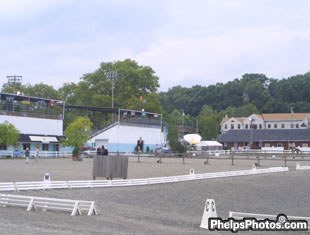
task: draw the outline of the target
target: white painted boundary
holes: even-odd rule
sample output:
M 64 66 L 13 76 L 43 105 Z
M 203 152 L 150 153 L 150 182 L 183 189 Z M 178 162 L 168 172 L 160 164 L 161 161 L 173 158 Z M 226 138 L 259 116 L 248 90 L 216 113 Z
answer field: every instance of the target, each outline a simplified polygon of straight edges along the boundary
M 25 210 L 30 211 L 39 209 L 46 210 L 53 210 L 60 211 L 71 212 L 71 216 L 86 214 L 89 216 L 92 215 L 97 215 L 98 213 L 97 209 L 96 209 L 94 201 L 85 201 L 77 200 L 61 199 L 51 198 L 37 197 L 18 195 L 4 194 L 0 194 L 0 205 L 3 207 L 12 206 L 28 208 Z
M 112 187 L 130 186 L 147 185 L 181 182 L 195 180 L 238 176 L 254 175 L 271 173 L 284 172 L 289 171 L 288 167 L 271 167 L 273 168 L 257 169 L 236 171 L 220 172 L 197 174 L 182 175 L 176 176 L 161 177 L 138 179 L 116 180 L 92 180 L 70 181 L 50 181 L 46 182 L 42 181 L 18 182 L 6 182 L 0 183 L 0 191 L 17 191 L 28 190 L 61 189 L 84 188 Z
M 297 162 L 296 165 L 296 170 L 310 170 L 310 166 L 309 165 L 305 166 L 301 166 L 299 162 Z

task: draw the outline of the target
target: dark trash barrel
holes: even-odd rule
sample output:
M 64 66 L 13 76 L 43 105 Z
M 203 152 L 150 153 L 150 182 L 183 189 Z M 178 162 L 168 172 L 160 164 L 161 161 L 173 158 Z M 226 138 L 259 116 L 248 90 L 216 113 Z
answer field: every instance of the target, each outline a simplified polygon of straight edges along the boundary
M 110 179 L 115 178 L 121 178 L 125 179 L 127 178 L 128 168 L 128 157 L 120 155 L 116 156 L 111 156 L 107 155 L 109 156 L 95 156 L 93 159 L 93 179 L 96 179 L 96 177 L 105 177 Z

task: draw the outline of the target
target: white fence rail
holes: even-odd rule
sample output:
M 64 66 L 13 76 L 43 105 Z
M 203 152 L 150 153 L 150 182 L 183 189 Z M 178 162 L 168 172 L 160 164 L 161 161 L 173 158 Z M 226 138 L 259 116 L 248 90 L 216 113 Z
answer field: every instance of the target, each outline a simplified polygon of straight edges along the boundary
M 83 201 L 79 200 L 61 199 L 52 198 L 36 197 L 27 196 L 19 195 L 4 194 L 0 194 L 0 205 L 3 207 L 11 206 L 22 207 L 26 208 L 27 211 L 37 210 L 38 209 L 42 209 L 43 211 L 48 210 L 62 211 L 71 213 L 71 216 L 86 214 L 89 216 L 92 215 L 97 215 L 98 213 L 97 209 L 96 209 L 94 201 Z
M 0 191 L 19 191 L 28 190 L 61 189 L 84 188 L 112 187 L 131 186 L 147 185 L 182 182 L 194 180 L 207 179 L 227 177 L 240 176 L 254 175 L 271 173 L 284 172 L 289 171 L 287 167 L 273 167 L 271 168 L 257 169 L 236 171 L 220 172 L 197 174 L 181 175 L 177 176 L 161 177 L 138 179 L 114 180 L 95 180 L 73 181 L 41 181 L 19 182 L 6 182 L 0 183 Z
M 58 158 L 71 157 L 72 155 L 72 151 L 40 151 L 39 153 L 39 157 L 42 158 Z M 24 151 L 8 150 L 0 150 L 0 158 L 5 158 L 9 157 L 12 158 L 24 158 Z M 33 157 L 33 159 L 36 155 L 36 151 L 30 151 L 30 157 Z

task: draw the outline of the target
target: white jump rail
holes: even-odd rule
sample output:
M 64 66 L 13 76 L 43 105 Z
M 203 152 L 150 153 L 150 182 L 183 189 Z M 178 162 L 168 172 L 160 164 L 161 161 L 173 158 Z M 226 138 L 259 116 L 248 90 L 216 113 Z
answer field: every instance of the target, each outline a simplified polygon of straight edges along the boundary
M 71 200 L 69 199 L 59 199 L 53 198 L 37 197 L 18 195 L 4 194 L 0 194 L 0 206 L 5 207 L 9 206 L 24 207 L 28 211 L 40 209 L 44 211 L 49 210 L 62 211 L 67 212 L 71 212 L 71 216 L 86 214 L 89 216 L 92 215 L 97 215 L 98 213 L 97 209 L 96 209 L 94 201 Z
M 0 191 L 16 191 L 29 190 L 62 189 L 86 188 L 117 187 L 130 186 L 149 185 L 171 183 L 182 182 L 194 180 L 208 179 L 240 176 L 255 175 L 271 173 L 276 173 L 285 172 L 289 171 L 287 167 L 271 167 L 273 168 L 258 169 L 235 171 L 221 172 L 217 172 L 198 174 L 194 174 L 174 176 L 159 177 L 140 179 L 113 180 L 91 180 L 69 181 L 48 181 L 16 182 L 8 182 L 0 183 Z
M 229 214 L 229 218 L 231 218 L 238 219 L 238 220 L 242 219 L 246 217 L 251 218 L 255 218 L 258 220 L 262 220 L 269 219 L 276 220 L 278 216 L 279 215 L 261 214 L 250 213 L 238 212 L 234 212 L 230 211 Z M 286 216 L 288 220 L 303 220 L 308 222 L 308 228 L 310 228 L 310 217 L 294 216 Z

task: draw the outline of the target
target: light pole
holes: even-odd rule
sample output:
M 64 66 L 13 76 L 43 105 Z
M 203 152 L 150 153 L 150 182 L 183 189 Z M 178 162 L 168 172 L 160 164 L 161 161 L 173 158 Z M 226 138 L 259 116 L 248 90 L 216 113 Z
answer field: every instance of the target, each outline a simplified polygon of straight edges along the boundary
M 116 71 L 106 71 L 105 74 L 107 78 L 111 81 L 111 90 L 112 90 L 111 94 L 112 96 L 111 107 L 114 108 L 114 89 L 115 81 L 117 80 L 118 76 L 118 72 Z M 114 114 L 112 111 L 112 124 L 114 120 Z
M 115 80 L 117 80 L 118 76 L 118 72 L 116 71 L 109 71 L 105 72 L 105 74 L 110 81 L 111 81 L 112 97 L 112 108 L 114 108 L 114 90 Z
M 184 111 L 182 108 L 182 117 L 181 121 L 182 125 L 182 136 L 184 136 L 184 119 L 185 113 L 184 115 Z
M 250 125 L 250 144 L 249 145 L 250 149 L 252 149 L 253 135 L 253 121 L 256 119 L 250 118 L 249 117 Z
M 22 76 L 12 75 L 10 76 L 6 76 L 8 79 L 8 84 L 12 85 L 13 87 L 13 93 L 18 93 L 17 90 L 17 88 L 21 86 L 22 82 Z

